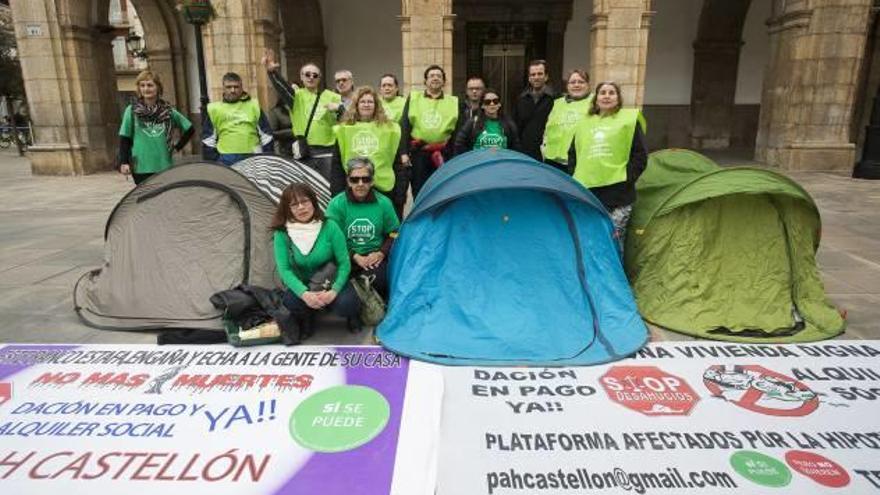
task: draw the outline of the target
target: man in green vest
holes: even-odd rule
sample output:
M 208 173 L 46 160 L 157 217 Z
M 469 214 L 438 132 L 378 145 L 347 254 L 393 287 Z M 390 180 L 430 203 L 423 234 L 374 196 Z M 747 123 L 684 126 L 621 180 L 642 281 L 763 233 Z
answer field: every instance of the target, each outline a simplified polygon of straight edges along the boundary
M 401 148 L 407 151 L 400 156 L 403 166 L 411 167 L 412 176 L 411 181 L 413 197 L 416 197 L 423 186 L 437 168 L 453 155 L 453 137 L 457 133 L 459 125 L 459 106 L 457 97 L 444 94 L 443 87 L 446 80 L 445 70 L 438 65 L 431 65 L 424 71 L 425 90 L 411 92 L 405 104 L 401 121 L 402 139 Z
M 273 149 L 272 129 L 258 102 L 243 90 L 242 78 L 236 73 L 230 72 L 223 76 L 223 101 L 209 103 L 203 130 L 203 154 L 204 158 L 218 161 L 228 166 L 255 153 L 271 153 Z
M 276 62 L 273 50 L 267 50 L 261 61 L 267 70 L 270 81 L 280 97 L 290 109 L 291 120 L 295 138 L 293 157 L 317 171 L 329 181 L 331 174 L 332 154 L 336 139 L 332 127 L 337 123 L 338 111 L 341 104 L 340 94 L 327 90 L 320 90 L 321 71 L 315 63 L 306 63 L 300 69 L 301 87 L 289 84 L 279 73 L 280 64 Z

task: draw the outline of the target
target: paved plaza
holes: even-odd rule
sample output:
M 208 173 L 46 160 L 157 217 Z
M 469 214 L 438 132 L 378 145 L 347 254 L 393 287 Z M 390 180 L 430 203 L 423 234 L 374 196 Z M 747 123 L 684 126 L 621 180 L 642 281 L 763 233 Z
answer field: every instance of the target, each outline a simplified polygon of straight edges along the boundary
M 8 150 L 0 152 L 0 323 L 0 342 L 77 343 L 155 343 L 155 334 L 147 332 L 118 332 L 94 329 L 80 323 L 73 309 L 72 295 L 74 283 L 83 273 L 100 265 L 103 254 L 103 235 L 105 222 L 113 207 L 134 185 L 115 172 L 76 177 L 31 176 L 29 161 Z M 845 175 L 814 172 L 798 172 L 789 174 L 812 194 L 820 209 L 823 225 L 819 261 L 828 294 L 835 304 L 847 313 L 848 328 L 842 339 L 880 339 L 880 182 L 854 180 Z M 329 318 L 309 344 L 349 344 L 364 341 L 364 335 L 349 335 L 340 320 Z M 656 340 L 680 340 L 688 337 L 652 328 Z M 721 164 L 755 164 L 732 156 L 716 156 Z

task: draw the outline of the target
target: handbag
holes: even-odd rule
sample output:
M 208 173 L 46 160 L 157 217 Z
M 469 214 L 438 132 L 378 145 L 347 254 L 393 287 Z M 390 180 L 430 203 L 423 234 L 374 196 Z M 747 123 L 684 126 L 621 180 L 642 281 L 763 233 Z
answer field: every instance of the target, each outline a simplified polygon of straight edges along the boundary
M 304 136 L 296 136 L 292 145 L 292 154 L 294 159 L 301 160 L 307 159 L 311 157 L 311 151 L 307 141 L 307 139 L 317 107 L 323 93 L 323 91 L 317 95 L 310 114 Z
M 361 309 L 360 316 L 361 322 L 365 325 L 373 327 L 377 326 L 382 320 L 386 313 L 386 307 L 385 303 L 380 295 L 372 285 L 376 275 L 365 275 L 363 274 L 355 278 L 350 281 L 361 302 Z
M 337 271 L 337 266 L 332 262 L 328 262 L 316 271 L 310 278 L 307 285 L 310 291 L 318 292 L 323 291 L 330 290 L 335 279 Z

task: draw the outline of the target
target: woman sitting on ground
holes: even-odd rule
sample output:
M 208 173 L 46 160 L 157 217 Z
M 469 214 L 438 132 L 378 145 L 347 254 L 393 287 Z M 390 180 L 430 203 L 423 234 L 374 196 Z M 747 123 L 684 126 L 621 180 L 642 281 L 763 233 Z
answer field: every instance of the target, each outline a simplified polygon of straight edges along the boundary
M 360 310 L 360 301 L 348 281 L 351 268 L 345 238 L 337 223 L 326 221 L 318 203 L 315 192 L 306 184 L 295 183 L 288 186 L 283 192 L 271 224 L 274 234 L 274 253 L 276 266 L 286 290 L 282 301 L 300 323 L 300 338 L 309 338 L 313 332 L 311 321 L 316 312 L 325 308 L 351 321 L 357 318 Z M 299 338 L 286 336 L 285 344 L 297 343 Z M 330 281 L 329 286 L 323 279 Z
M 388 287 L 387 280 L 387 260 L 393 241 L 396 236 L 399 223 L 391 200 L 373 188 L 374 178 L 374 166 L 368 158 L 353 158 L 346 164 L 348 189 L 332 198 L 327 209 L 327 218 L 336 222 L 345 234 L 348 248 L 352 261 L 352 278 L 366 275 L 373 278 L 372 284 L 383 298 L 387 298 Z
M 492 89 L 487 89 L 482 98 L 482 112 L 473 119 L 468 119 L 456 136 L 454 150 L 456 156 L 468 151 L 486 148 L 503 148 L 515 150 L 519 150 L 518 132 L 513 121 L 505 116 L 502 111 L 500 96 L 498 92 Z

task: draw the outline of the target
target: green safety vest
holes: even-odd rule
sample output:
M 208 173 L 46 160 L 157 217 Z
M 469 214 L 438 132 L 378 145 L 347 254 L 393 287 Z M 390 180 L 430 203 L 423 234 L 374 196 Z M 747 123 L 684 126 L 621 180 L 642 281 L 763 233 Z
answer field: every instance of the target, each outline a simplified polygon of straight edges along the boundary
M 381 99 L 381 103 L 388 119 L 399 123 L 401 118 L 406 99 L 400 96 L 397 96 L 390 100 Z
M 423 91 L 418 91 L 410 94 L 410 100 L 408 110 L 408 115 L 412 130 L 411 133 L 412 137 L 423 141 L 429 144 L 440 143 L 448 140 L 454 131 L 457 121 L 459 109 L 458 97 L 445 95 L 441 98 L 435 99 L 427 97 Z
M 591 93 L 585 98 L 578 101 L 566 102 L 565 97 L 560 97 L 555 100 L 545 128 L 542 151 L 544 158 L 560 163 L 568 163 L 568 154 L 577 124 L 587 117 L 589 109 L 594 97 Z
M 620 109 L 616 114 L 609 116 L 590 115 L 578 124 L 575 131 L 574 141 L 577 157 L 573 177 L 584 186 L 589 188 L 605 186 L 626 181 L 627 177 L 627 168 L 633 139 L 640 112 L 636 109 Z
M 258 128 L 261 111 L 259 104 L 254 98 L 249 98 L 232 103 L 223 101 L 208 103 L 208 113 L 217 135 L 217 151 L 222 154 L 244 154 L 257 153 L 261 152 Z
M 335 92 L 324 90 L 321 94 L 307 138 L 308 145 L 325 146 L 332 146 L 335 142 L 335 136 L 333 132 L 333 127 L 336 123 L 336 113 L 327 111 L 326 104 L 331 103 L 341 103 L 341 96 Z M 290 112 L 293 134 L 297 136 L 304 136 L 317 95 L 301 87 L 294 92 L 294 102 Z
M 376 188 L 386 193 L 393 189 L 395 182 L 395 176 L 393 167 L 400 140 L 401 133 L 400 126 L 394 122 L 383 125 L 373 122 L 358 122 L 352 125 L 344 124 L 335 126 L 334 130 L 340 152 L 340 157 L 344 167 L 348 160 L 355 157 L 367 157 L 372 161 L 375 167 L 374 183 Z

